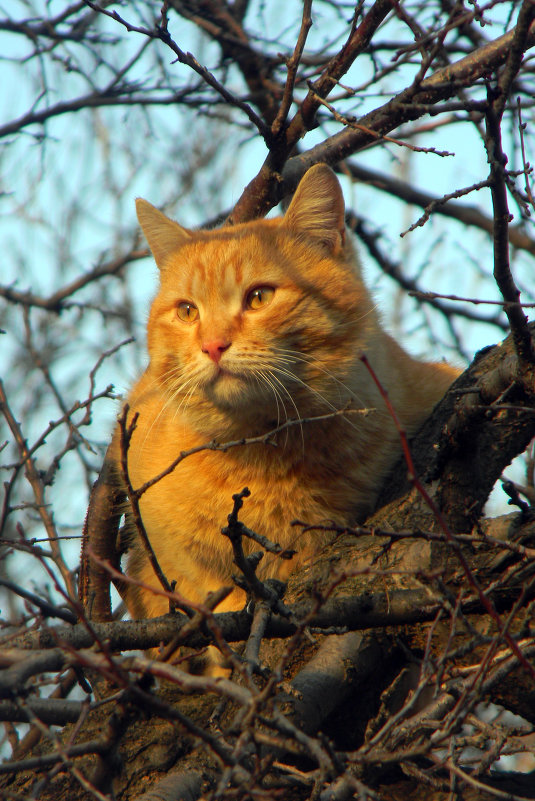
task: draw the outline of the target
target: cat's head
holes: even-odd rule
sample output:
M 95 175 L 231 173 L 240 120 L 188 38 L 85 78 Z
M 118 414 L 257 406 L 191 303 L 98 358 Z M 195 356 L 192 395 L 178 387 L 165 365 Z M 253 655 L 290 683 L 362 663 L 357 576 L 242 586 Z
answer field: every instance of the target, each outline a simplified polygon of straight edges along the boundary
M 165 391 L 186 412 L 200 399 L 233 416 L 259 415 L 270 420 L 321 413 L 344 405 L 350 395 L 343 387 L 373 311 L 349 246 L 345 244 L 344 204 L 341 189 L 333 172 L 325 165 L 316 165 L 305 174 L 284 217 L 250 222 L 211 231 L 190 231 L 172 221 L 144 200 L 137 200 L 138 218 L 160 271 L 160 288 L 152 306 L 148 327 L 150 370 Z

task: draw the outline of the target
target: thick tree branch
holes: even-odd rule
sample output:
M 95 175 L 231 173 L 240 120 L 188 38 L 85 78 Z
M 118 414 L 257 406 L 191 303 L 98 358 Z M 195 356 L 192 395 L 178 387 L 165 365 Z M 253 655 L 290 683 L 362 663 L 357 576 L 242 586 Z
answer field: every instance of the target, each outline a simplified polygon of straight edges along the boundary
M 533 412 L 535 385 L 532 371 L 521 378 L 519 363 L 514 351 L 512 336 L 504 342 L 477 356 L 470 368 L 461 376 L 412 441 L 411 448 L 416 470 L 427 484 L 433 483 L 435 495 L 455 531 L 469 531 L 478 518 L 492 488 L 504 469 L 515 456 L 523 452 L 535 434 L 535 416 Z M 386 503 L 410 489 L 402 459 L 386 481 L 380 502 Z M 412 502 L 418 502 L 411 493 L 412 500 L 406 508 L 408 512 Z M 535 329 L 533 324 L 529 327 L 532 333 Z
M 385 104 L 375 109 L 358 120 L 360 128 L 348 128 L 326 139 L 320 144 L 301 154 L 290 159 L 283 169 L 283 179 L 270 171 L 269 162 L 265 162 L 261 170 L 245 189 L 229 219 L 233 223 L 241 222 L 263 216 L 283 197 L 293 192 L 305 171 L 318 161 L 334 165 L 371 143 L 378 141 L 376 136 L 388 133 L 404 122 L 416 119 L 422 115 L 420 104 L 435 104 L 454 95 L 460 87 L 469 86 L 499 67 L 507 60 L 515 34 L 514 29 L 453 64 L 439 69 L 431 76 L 422 81 L 418 87 L 409 86 Z M 526 47 L 532 47 L 535 42 L 535 25 L 531 23 L 525 42 Z M 367 133 L 366 129 L 375 133 Z

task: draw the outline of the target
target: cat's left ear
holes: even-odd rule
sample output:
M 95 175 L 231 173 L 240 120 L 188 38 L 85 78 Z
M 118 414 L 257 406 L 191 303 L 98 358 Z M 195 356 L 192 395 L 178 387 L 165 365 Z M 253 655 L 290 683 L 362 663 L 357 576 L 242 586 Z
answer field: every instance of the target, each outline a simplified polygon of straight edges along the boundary
M 325 164 L 317 164 L 308 170 L 302 178 L 286 213 L 284 217 L 284 225 L 297 233 L 301 233 L 321 243 L 332 255 L 336 255 L 343 247 L 345 240 L 345 207 L 341 187 L 333 171 Z
M 186 229 L 170 219 L 144 199 L 136 198 L 136 208 L 138 220 L 151 250 L 157 265 L 161 270 L 170 254 L 176 251 L 191 238 L 191 233 Z

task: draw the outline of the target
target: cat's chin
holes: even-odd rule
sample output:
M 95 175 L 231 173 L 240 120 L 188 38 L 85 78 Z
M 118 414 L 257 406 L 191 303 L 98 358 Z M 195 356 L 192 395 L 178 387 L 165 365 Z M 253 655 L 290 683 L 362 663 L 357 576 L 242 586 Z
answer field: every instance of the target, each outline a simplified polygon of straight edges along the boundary
M 204 386 L 204 391 L 208 399 L 215 403 L 234 403 L 239 404 L 244 401 L 247 402 L 250 396 L 250 385 L 246 378 L 242 376 L 220 368 L 218 373 L 209 381 Z
M 211 380 L 204 385 L 203 390 L 206 397 L 210 402 L 223 411 L 239 411 L 243 413 L 247 408 L 251 412 L 251 404 L 255 405 L 257 411 L 261 411 L 266 404 L 265 391 L 256 381 L 251 381 L 247 376 L 235 373 L 222 368 Z

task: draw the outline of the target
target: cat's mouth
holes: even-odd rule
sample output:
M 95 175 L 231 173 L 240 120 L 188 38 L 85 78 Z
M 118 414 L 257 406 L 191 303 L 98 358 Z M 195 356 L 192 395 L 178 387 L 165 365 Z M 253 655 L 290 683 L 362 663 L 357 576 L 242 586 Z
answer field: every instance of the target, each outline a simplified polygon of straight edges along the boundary
M 242 371 L 237 371 L 226 366 L 214 365 L 214 369 L 204 385 L 204 391 L 207 397 L 217 404 L 224 403 L 225 405 L 229 403 L 233 406 L 237 404 L 241 406 L 246 399 L 250 399 L 251 387 L 250 377 Z
M 241 374 L 226 367 L 228 366 L 214 365 L 214 369 L 212 374 L 209 379 L 209 384 L 213 386 L 217 385 L 229 380 L 239 381 L 243 381 L 245 377 Z
M 238 376 L 227 368 L 228 367 L 224 367 L 217 365 L 215 369 L 215 372 L 213 377 L 213 381 L 216 381 L 222 378 L 229 377 L 237 378 Z

